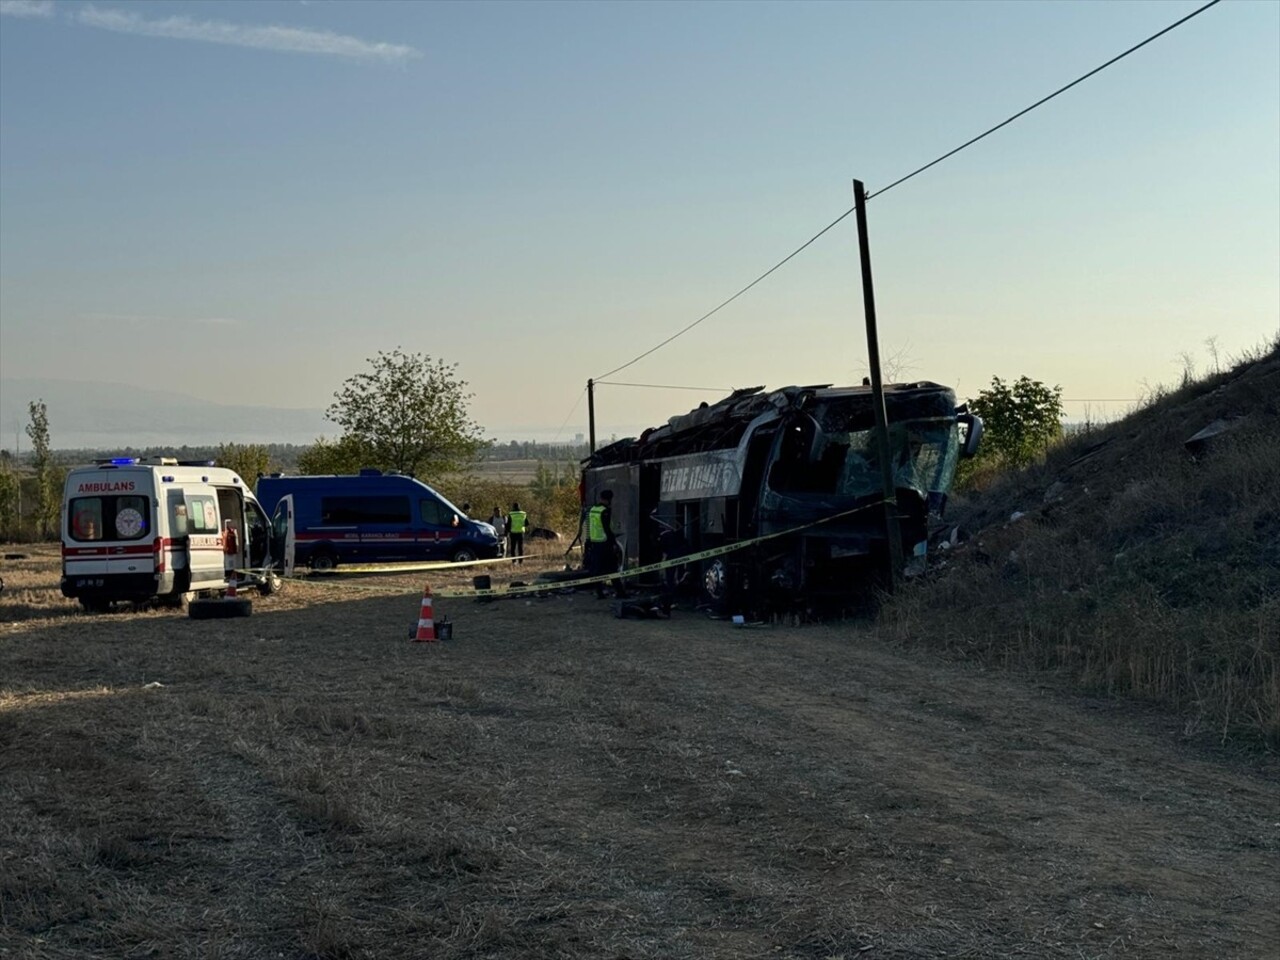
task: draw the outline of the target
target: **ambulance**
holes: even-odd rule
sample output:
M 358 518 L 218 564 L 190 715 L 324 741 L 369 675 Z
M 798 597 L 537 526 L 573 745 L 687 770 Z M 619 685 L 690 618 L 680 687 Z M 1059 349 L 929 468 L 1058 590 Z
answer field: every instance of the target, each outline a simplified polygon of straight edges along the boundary
M 183 461 L 167 458 L 142 459 L 119 457 L 72 469 L 66 478 L 62 512 L 62 593 L 92 612 L 105 612 L 114 601 L 155 602 L 176 607 L 199 596 L 219 596 L 227 587 L 227 570 L 241 571 L 238 580 L 266 595 L 278 589 L 281 581 L 272 568 L 269 553 L 270 531 L 267 517 L 251 490 L 234 471 L 214 465 L 214 461 Z M 223 539 L 229 525 L 236 536 Z

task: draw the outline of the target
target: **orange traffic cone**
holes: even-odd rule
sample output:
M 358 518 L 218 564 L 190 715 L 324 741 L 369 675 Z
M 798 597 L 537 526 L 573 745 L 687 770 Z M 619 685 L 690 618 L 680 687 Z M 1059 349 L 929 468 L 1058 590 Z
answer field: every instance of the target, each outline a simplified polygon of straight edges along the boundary
M 423 597 L 421 605 L 420 616 L 414 642 L 437 642 L 434 620 L 432 594 L 429 584 L 424 584 Z

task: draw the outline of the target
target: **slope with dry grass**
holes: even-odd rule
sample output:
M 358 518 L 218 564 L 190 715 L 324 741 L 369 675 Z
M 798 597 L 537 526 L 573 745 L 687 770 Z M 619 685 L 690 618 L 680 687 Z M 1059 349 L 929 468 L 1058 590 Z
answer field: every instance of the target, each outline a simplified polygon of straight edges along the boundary
M 1280 746 L 1280 349 L 1273 349 L 1220 374 L 1160 396 L 1122 421 L 1075 438 L 1052 451 L 1043 465 L 1002 479 L 953 507 L 953 516 L 974 538 L 950 555 L 940 574 L 903 592 L 885 610 L 885 630 L 898 641 L 934 645 L 988 663 L 1055 670 L 1092 690 L 1130 694 L 1170 704 L 1183 713 L 1188 730 L 1212 729 L 1222 736 Z M 1229 423 L 1232 428 L 1192 454 L 1183 443 L 1215 420 Z

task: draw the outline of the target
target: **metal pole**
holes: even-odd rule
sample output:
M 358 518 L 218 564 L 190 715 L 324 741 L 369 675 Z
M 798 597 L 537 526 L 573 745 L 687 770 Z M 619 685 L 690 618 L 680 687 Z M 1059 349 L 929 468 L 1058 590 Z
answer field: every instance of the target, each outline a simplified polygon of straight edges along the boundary
M 893 466 L 889 441 L 887 416 L 881 374 L 871 265 L 865 205 L 866 200 L 864 184 L 856 178 L 853 182 L 860 257 L 866 332 L 874 410 L 876 421 L 876 443 L 881 469 L 885 522 L 889 551 L 889 590 L 893 592 L 902 562 L 902 546 L 898 520 Z
M 587 382 L 588 405 L 589 411 L 589 453 L 594 454 L 596 447 L 595 414 L 594 407 L 594 381 L 590 378 Z

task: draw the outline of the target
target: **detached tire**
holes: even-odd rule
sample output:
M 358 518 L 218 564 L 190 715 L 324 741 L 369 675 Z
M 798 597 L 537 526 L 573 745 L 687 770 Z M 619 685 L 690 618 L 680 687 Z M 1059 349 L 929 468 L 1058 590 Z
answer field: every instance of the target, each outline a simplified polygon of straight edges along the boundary
M 224 599 L 200 599 L 191 601 L 188 605 L 188 614 L 190 619 L 197 620 L 207 620 L 249 617 L 252 612 L 252 601 L 245 598 Z

